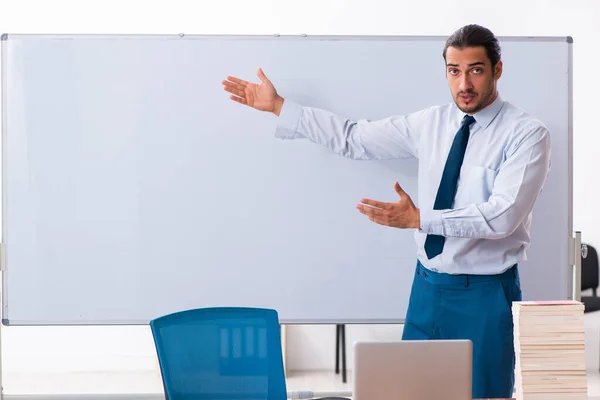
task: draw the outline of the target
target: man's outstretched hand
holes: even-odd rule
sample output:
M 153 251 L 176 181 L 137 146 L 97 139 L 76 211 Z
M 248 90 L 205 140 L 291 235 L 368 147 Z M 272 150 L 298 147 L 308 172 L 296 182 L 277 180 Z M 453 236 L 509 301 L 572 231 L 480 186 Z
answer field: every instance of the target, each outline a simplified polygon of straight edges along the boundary
M 277 92 L 271 81 L 266 77 L 261 68 L 258 68 L 257 75 L 262 83 L 258 84 L 252 83 L 235 77 L 229 76 L 222 82 L 225 91 L 231 93 L 230 98 L 237 102 L 251 107 L 261 111 L 272 112 L 279 117 L 284 100 Z
M 361 204 L 357 204 L 357 209 L 363 214 L 367 216 L 372 221 L 382 225 L 399 228 L 420 228 L 420 210 L 416 208 L 411 198 L 400 186 L 397 181 L 393 187 L 400 197 L 399 202 L 384 202 L 367 199 L 361 199 Z

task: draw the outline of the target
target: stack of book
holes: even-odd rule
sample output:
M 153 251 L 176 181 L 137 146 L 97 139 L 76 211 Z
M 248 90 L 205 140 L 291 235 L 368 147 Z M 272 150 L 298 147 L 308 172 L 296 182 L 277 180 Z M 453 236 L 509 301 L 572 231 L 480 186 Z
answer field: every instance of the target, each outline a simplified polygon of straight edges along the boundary
M 583 316 L 584 304 L 576 301 L 522 301 L 513 303 L 512 309 L 514 326 L 514 340 L 516 360 L 515 381 L 517 400 L 587 400 L 587 384 L 585 360 L 584 324 Z

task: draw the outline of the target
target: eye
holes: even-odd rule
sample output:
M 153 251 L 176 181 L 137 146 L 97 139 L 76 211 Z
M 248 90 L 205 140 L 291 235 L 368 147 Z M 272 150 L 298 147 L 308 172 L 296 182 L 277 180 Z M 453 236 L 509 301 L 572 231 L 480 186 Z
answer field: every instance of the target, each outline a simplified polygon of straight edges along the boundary
M 457 75 L 459 71 L 457 70 L 459 69 L 452 68 L 448 70 L 449 74 L 452 75 Z
M 473 68 L 472 71 L 475 74 L 479 74 L 483 72 L 482 68 L 476 67 L 477 68 Z

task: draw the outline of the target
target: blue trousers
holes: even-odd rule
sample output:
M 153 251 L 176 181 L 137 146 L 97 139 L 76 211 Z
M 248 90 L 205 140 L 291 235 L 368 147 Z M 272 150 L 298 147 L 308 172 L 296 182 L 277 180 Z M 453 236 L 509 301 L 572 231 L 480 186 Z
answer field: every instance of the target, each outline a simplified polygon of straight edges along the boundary
M 404 340 L 451 339 L 470 339 L 473 344 L 473 398 L 511 398 L 513 393 L 515 360 L 513 332 L 512 301 L 521 301 L 521 293 L 518 269 L 516 265 L 500 275 L 453 275 L 433 272 L 425 268 L 417 261 L 402 338 Z

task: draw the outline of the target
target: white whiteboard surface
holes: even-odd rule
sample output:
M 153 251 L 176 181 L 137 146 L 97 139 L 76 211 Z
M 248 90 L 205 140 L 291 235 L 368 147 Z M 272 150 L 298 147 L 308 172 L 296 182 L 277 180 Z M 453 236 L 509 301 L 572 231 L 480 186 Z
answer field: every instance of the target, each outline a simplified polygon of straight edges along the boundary
M 372 223 L 354 208 L 362 196 L 390 201 L 398 198 L 392 186 L 396 179 L 417 203 L 416 160 L 350 161 L 306 140 L 285 141 L 274 138 L 276 117 L 231 102 L 220 83 L 228 74 L 256 81 L 256 67 L 261 66 L 282 95 L 303 104 L 326 108 L 353 118 L 377 119 L 452 101 L 445 78 L 442 53 L 445 37 L 95 36 L 7 35 L 2 40 L 3 148 L 3 324 L 145 324 L 152 318 L 178 310 L 210 306 L 251 306 L 275 308 L 284 323 L 380 323 L 404 321 L 416 261 L 413 231 L 388 228 Z M 519 265 L 524 299 L 563 299 L 569 296 L 569 242 L 572 236 L 571 40 L 562 38 L 501 38 L 504 72 L 499 84 L 500 96 L 544 121 L 552 134 L 552 172 L 534 211 L 530 260 Z

